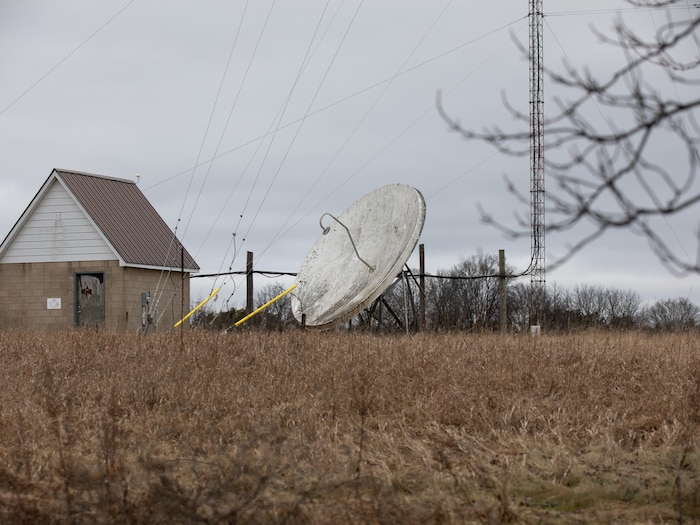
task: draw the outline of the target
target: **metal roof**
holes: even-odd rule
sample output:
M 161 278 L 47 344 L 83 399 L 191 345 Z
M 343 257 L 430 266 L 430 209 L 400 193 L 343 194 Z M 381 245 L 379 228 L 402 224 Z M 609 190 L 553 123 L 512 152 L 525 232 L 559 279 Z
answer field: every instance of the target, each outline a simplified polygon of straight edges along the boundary
M 200 268 L 158 213 L 133 181 L 81 172 L 55 169 L 52 173 L 76 199 L 125 264 L 130 265 L 178 269 L 184 267 L 185 271 L 196 271 Z

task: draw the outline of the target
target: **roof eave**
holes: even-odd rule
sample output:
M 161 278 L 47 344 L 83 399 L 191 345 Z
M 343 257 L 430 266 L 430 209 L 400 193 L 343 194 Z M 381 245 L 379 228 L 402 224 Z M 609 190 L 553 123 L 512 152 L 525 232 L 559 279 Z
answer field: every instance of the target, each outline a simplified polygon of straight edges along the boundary
M 165 271 L 178 273 L 182 273 L 182 268 L 178 267 L 159 266 L 153 265 L 144 264 L 128 263 L 120 259 L 119 261 L 119 265 L 125 267 L 145 269 L 152 270 Z M 184 268 L 184 273 L 197 273 L 201 270 L 198 268 Z

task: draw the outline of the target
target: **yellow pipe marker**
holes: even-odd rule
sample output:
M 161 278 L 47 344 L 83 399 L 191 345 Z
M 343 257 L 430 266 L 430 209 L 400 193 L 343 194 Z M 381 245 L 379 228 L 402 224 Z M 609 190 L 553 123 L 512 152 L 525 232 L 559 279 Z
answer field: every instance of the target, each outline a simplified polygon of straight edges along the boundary
M 297 286 L 295 283 L 293 286 L 286 290 L 257 309 L 235 323 L 234 322 L 234 326 L 237 327 L 249 319 L 281 298 L 296 288 Z
M 179 327 L 182 323 L 188 319 L 199 309 L 211 299 L 220 291 L 220 287 L 219 287 L 211 293 L 210 296 L 201 302 L 184 317 L 173 326 L 175 328 Z

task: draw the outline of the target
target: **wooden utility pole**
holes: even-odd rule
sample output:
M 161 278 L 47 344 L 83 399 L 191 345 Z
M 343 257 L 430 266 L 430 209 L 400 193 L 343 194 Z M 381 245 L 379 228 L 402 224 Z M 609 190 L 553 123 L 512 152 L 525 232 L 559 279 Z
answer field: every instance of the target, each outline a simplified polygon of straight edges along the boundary
M 499 303 L 500 325 L 500 333 L 506 333 L 507 317 L 506 286 L 505 259 L 504 250 L 500 248 L 499 253 Z
M 181 263 L 181 319 L 185 315 L 184 311 L 185 303 L 185 290 L 184 257 L 184 247 L 185 246 L 181 245 L 181 251 L 180 255 Z M 182 325 L 180 331 L 181 343 L 182 345 L 183 339 L 182 340 L 183 335 L 184 325 Z
M 419 287 L 419 320 L 420 324 L 419 329 L 424 331 L 426 322 L 425 307 L 425 259 L 424 244 L 420 244 L 419 247 Z
M 252 250 L 247 252 L 246 275 L 246 313 L 251 314 L 254 309 L 254 300 L 253 277 L 253 254 Z

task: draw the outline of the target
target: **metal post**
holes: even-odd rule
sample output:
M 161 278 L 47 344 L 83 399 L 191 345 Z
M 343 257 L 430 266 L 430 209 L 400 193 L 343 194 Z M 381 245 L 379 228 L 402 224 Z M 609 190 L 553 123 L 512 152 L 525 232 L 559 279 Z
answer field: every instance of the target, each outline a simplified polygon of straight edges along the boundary
M 530 43 L 529 47 L 530 59 L 529 77 L 530 83 L 530 132 L 531 136 L 530 153 L 530 199 L 531 221 L 531 287 L 530 326 L 537 326 L 541 325 L 544 309 L 545 283 L 545 197 L 544 134 L 543 59 L 542 52 L 543 0 L 530 0 L 529 7 L 530 26 L 529 35 Z

